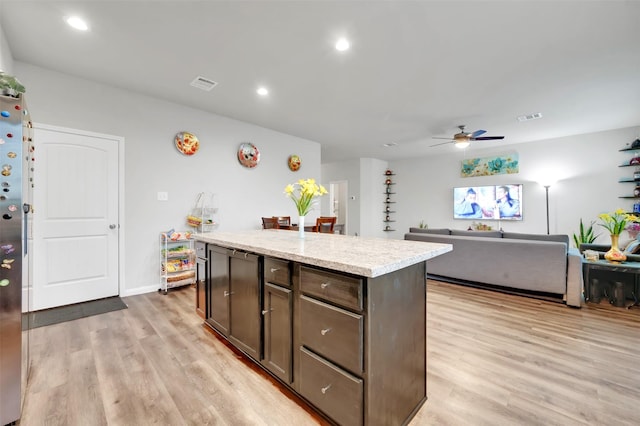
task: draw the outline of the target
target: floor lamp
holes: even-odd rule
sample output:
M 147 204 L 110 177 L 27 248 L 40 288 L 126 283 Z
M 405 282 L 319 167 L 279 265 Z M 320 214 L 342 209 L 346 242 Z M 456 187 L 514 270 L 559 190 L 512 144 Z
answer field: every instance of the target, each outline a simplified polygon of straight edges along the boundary
M 551 234 L 550 233 L 549 224 L 549 191 L 550 185 L 544 185 L 545 190 L 546 194 L 546 217 L 547 235 Z

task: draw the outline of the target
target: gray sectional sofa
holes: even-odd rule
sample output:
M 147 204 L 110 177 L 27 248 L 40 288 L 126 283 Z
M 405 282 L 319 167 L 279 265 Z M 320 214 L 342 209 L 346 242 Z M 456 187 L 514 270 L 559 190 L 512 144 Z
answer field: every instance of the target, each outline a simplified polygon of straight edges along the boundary
M 570 247 L 568 235 L 544 235 L 494 231 L 465 231 L 459 230 L 410 228 L 410 232 L 405 234 L 405 240 L 412 240 L 452 244 L 453 251 L 429 260 L 426 265 L 429 278 L 466 284 L 484 285 L 500 289 L 517 291 L 564 301 L 568 306 L 580 307 L 583 299 L 582 258 L 579 250 Z

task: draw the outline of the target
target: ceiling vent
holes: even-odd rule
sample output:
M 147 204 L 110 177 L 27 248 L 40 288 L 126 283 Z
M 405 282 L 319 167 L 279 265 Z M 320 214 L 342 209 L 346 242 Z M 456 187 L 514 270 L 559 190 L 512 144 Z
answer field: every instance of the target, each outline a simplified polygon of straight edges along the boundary
M 542 118 L 542 114 L 540 113 L 533 113 L 533 114 L 518 116 L 517 118 L 519 122 L 523 122 L 533 120 Z
M 197 76 L 190 84 L 192 86 L 198 88 L 205 91 L 211 91 L 218 83 L 214 81 L 201 76 Z

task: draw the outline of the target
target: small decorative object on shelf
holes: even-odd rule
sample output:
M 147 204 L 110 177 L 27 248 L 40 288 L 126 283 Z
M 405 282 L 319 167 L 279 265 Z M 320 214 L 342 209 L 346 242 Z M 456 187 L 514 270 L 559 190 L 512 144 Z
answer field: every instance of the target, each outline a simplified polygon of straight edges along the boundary
M 395 222 L 390 214 L 391 213 L 396 213 L 391 210 L 390 204 L 394 203 L 392 199 L 391 195 L 395 194 L 392 187 L 395 184 L 392 179 L 394 175 L 393 171 L 388 168 L 384 174 L 387 177 L 384 181 L 385 188 L 384 195 L 386 195 L 385 202 L 384 200 L 385 205 L 383 213 L 385 214 L 383 222 L 385 224 L 383 230 L 384 232 L 395 231 L 389 223 Z
M 18 98 L 20 94 L 24 94 L 26 90 L 24 86 L 21 84 L 17 78 L 11 75 L 6 74 L 0 70 L 0 95 L 13 97 Z
M 490 231 L 492 230 L 492 226 L 478 222 L 476 224 L 475 220 L 470 227 L 469 231 L 470 230 L 481 231 Z
M 619 167 L 635 167 L 633 174 L 627 177 L 621 177 L 619 180 L 620 183 L 634 183 L 635 187 L 632 193 L 627 192 L 628 195 L 618 196 L 622 199 L 640 199 L 640 143 L 638 143 L 639 139 L 637 139 L 630 144 L 629 144 L 624 148 L 619 150 L 619 152 L 629 153 L 632 155 L 631 158 L 628 157 L 619 164 Z
M 161 288 L 157 291 L 167 293 L 169 289 L 186 285 L 194 284 L 196 279 L 195 253 L 191 236 L 191 232 L 177 232 L 172 229 L 171 230 L 160 234 L 161 276 Z

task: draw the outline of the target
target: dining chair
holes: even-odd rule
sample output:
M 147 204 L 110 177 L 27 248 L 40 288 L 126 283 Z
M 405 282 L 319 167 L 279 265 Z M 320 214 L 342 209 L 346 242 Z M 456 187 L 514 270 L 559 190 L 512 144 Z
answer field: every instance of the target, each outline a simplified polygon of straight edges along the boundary
M 277 220 L 279 230 L 280 229 L 290 229 L 291 225 L 291 217 L 289 216 L 274 216 L 273 218 Z
M 334 228 L 336 221 L 337 217 L 320 217 L 316 219 L 316 225 L 314 228 L 314 232 L 325 233 L 334 233 Z
M 279 226 L 277 218 L 273 217 L 262 217 L 262 223 L 263 229 L 279 229 Z

